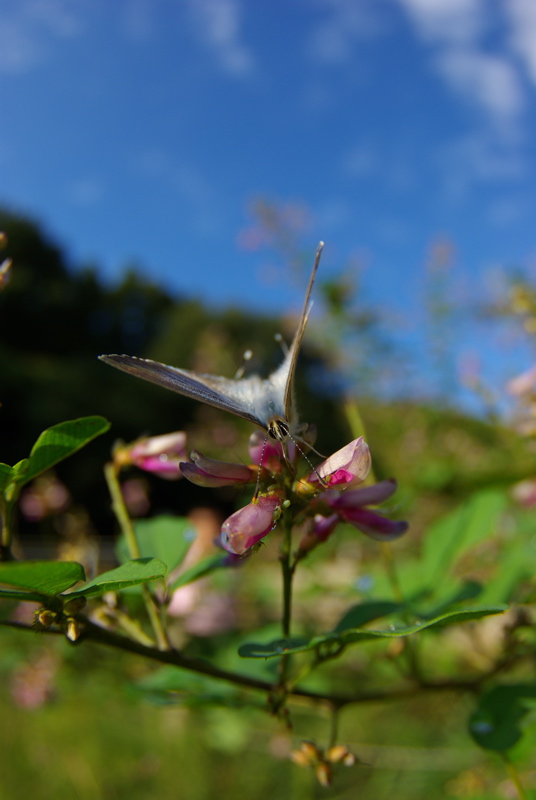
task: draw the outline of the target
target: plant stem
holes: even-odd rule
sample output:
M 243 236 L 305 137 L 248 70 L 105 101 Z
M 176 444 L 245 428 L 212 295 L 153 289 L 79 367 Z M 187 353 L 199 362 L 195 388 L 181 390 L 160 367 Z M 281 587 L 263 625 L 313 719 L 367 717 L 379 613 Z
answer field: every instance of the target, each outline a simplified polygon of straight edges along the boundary
M 282 565 L 283 591 L 282 633 L 284 638 L 290 637 L 292 602 L 292 583 L 294 572 L 294 567 L 291 563 L 292 529 L 292 523 L 290 519 L 285 518 L 284 531 L 284 536 L 281 548 L 280 560 Z
M 502 759 L 504 763 L 509 774 L 510 778 L 516 789 L 520 800 L 527 800 L 527 796 L 521 783 L 519 775 L 516 766 L 512 762 L 506 753 L 502 753 Z
M 141 555 L 133 526 L 125 504 L 118 476 L 118 470 L 113 462 L 109 462 L 104 468 L 107 485 L 112 499 L 112 507 L 126 541 L 129 554 L 131 559 L 139 559 Z M 169 643 L 154 601 L 147 586 L 143 585 L 142 591 L 144 602 L 159 650 L 165 650 L 169 648 Z
M 82 633 L 74 646 L 82 646 L 83 641 L 91 641 L 133 653 L 166 664 L 171 664 L 196 673 L 227 681 L 239 687 L 255 689 L 270 693 L 274 690 L 273 682 L 269 682 L 242 674 L 225 670 L 213 665 L 205 659 L 190 658 L 173 648 L 163 651 L 151 646 L 146 646 L 137 641 L 93 623 L 81 615 Z M 419 696 L 423 692 L 474 692 L 496 672 L 492 670 L 475 677 L 430 681 L 417 685 L 397 687 L 389 690 L 364 691 L 351 695 L 324 694 L 310 690 L 293 687 L 288 693 L 296 699 L 302 699 L 310 702 L 325 703 L 340 709 L 351 704 L 367 702 L 383 702 Z M 0 626 L 36 633 L 31 625 L 2 619 Z M 52 628 L 39 635 L 64 635 L 60 628 Z
M 284 639 L 290 637 L 291 623 L 292 601 L 292 584 L 295 567 L 291 562 L 292 534 L 292 522 L 288 515 L 284 516 L 284 531 L 283 540 L 281 546 L 280 559 L 282 567 L 283 599 L 282 622 L 282 635 Z M 286 695 L 286 691 L 290 662 L 290 657 L 284 654 L 281 659 L 279 673 L 279 688 L 283 689 Z

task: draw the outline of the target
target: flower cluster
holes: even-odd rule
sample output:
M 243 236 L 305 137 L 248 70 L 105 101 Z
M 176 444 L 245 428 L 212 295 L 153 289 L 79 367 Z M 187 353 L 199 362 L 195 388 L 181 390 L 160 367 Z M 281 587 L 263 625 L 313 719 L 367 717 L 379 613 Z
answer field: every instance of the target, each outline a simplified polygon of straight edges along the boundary
M 368 507 L 377 505 L 390 497 L 396 489 L 396 481 L 388 480 L 369 487 L 356 488 L 368 477 L 371 465 L 370 451 L 362 436 L 354 440 L 324 461 L 304 478 L 296 479 L 294 474 L 299 451 L 289 465 L 290 452 L 285 459 L 281 444 L 266 438 L 260 430 L 250 437 L 249 452 L 253 464 L 249 466 L 212 461 L 197 453 L 192 454 L 192 463 L 180 465 L 183 475 L 194 482 L 206 486 L 221 486 L 225 477 L 227 483 L 257 483 L 256 495 L 249 504 L 232 514 L 223 524 L 221 531 L 221 545 L 232 554 L 242 556 L 247 553 L 273 529 L 284 509 L 290 505 L 299 508 L 296 521 L 303 524 L 305 531 L 297 552 L 302 555 L 328 538 L 340 522 L 349 523 L 370 537 L 382 541 L 388 541 L 400 537 L 407 529 L 407 523 L 390 520 Z
M 268 535 L 287 508 L 293 508 L 292 523 L 303 532 L 296 555 L 299 559 L 331 535 L 339 523 L 348 523 L 376 541 L 390 541 L 401 536 L 409 527 L 405 521 L 392 521 L 372 508 L 390 498 L 396 490 L 396 482 L 390 479 L 367 487 L 361 486 L 369 475 L 371 464 L 370 451 L 363 437 L 359 437 L 332 455 L 300 479 L 296 475 L 299 461 L 305 449 L 312 445 L 312 432 L 297 444 L 291 441 L 284 452 L 281 444 L 271 439 L 262 431 L 256 431 L 249 439 L 249 455 L 251 461 L 249 465 L 216 461 L 193 450 L 188 461 L 186 454 L 186 435 L 182 432 L 139 440 L 130 446 L 119 446 L 114 457 L 123 465 L 131 464 L 169 479 L 183 476 L 196 485 L 210 487 L 249 484 L 256 486 L 252 501 L 228 517 L 221 527 L 220 544 L 234 557 L 243 557 L 253 552 L 252 548 Z

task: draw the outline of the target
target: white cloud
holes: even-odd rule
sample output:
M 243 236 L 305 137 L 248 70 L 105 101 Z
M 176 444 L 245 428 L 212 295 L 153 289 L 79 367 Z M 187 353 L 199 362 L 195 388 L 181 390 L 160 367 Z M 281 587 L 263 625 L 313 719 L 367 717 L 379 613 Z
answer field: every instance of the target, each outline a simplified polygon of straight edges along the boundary
M 312 32 L 307 47 L 308 53 L 313 60 L 336 64 L 349 60 L 353 55 L 358 41 L 376 36 L 384 30 L 385 24 L 385 16 L 378 12 L 379 0 L 319 0 L 317 6 L 326 13 L 321 22 Z
M 209 48 L 224 70 L 233 75 L 240 77 L 246 77 L 254 71 L 255 64 L 253 55 L 249 48 L 241 41 L 241 8 L 237 0 L 188 0 L 190 11 L 201 40 Z
M 506 51 L 499 49 L 505 28 L 504 19 L 501 15 L 502 6 L 486 4 L 483 0 L 396 0 L 405 10 L 413 22 L 418 34 L 433 50 L 433 63 L 451 88 L 485 114 L 489 122 L 497 126 L 499 134 L 502 128 L 507 130 L 518 125 L 525 102 L 521 78 L 516 63 Z M 491 30 L 496 34 L 495 39 L 500 43 L 492 50 L 483 44 L 484 36 Z M 535 0 L 508 0 L 512 4 L 525 7 L 530 2 L 536 8 Z
M 511 46 L 524 63 L 531 81 L 536 84 L 536 0 L 507 0 L 505 7 L 512 28 L 510 40 Z
M 455 198 L 463 194 L 476 183 L 511 182 L 519 180 L 525 174 L 526 165 L 522 156 L 512 142 L 502 142 L 492 135 L 483 132 L 470 134 L 443 148 L 438 154 L 437 161 L 446 193 Z
M 37 66 L 49 57 L 58 41 L 78 35 L 83 25 L 85 2 L 74 4 L 68 0 L 10 0 L 4 0 L 0 8 L 0 71 L 6 73 L 18 73 L 25 72 Z
M 484 54 L 475 49 L 452 49 L 445 50 L 437 59 L 438 67 L 450 85 L 462 95 L 482 109 L 498 122 L 514 120 L 523 108 L 524 99 L 518 75 L 513 65 L 504 57 Z
M 421 36 L 431 42 L 445 42 L 451 44 L 460 44 L 474 41 L 482 31 L 484 24 L 484 9 L 481 0 L 398 0 L 413 20 Z

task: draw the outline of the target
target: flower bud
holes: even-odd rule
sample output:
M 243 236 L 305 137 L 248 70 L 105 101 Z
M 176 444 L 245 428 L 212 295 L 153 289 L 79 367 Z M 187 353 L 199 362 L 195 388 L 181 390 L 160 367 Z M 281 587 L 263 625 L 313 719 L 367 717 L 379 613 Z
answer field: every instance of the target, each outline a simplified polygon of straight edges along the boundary
M 364 481 L 369 473 L 371 465 L 370 451 L 362 436 L 342 448 L 316 467 L 307 480 L 312 483 L 321 483 L 325 486 L 330 487 L 336 486 L 342 489 L 358 485 Z
M 356 756 L 344 745 L 334 745 L 325 754 L 326 759 L 331 763 L 341 763 L 345 766 L 353 766 L 356 762 Z
M 144 471 L 152 472 L 167 480 L 175 480 L 181 477 L 180 463 L 188 460 L 186 449 L 186 433 L 180 431 L 174 433 L 142 439 L 138 441 L 129 449 L 121 447 L 120 454 L 123 458 L 128 454 L 128 461 Z
M 331 786 L 332 778 L 332 771 L 330 765 L 323 761 L 316 766 L 315 772 L 317 779 L 321 785 L 325 788 L 329 788 Z
M 217 461 L 209 458 L 196 451 L 192 451 L 191 456 L 192 462 L 182 462 L 180 467 L 182 475 L 194 484 L 205 487 L 217 487 L 255 482 L 257 478 L 257 469 L 243 465 Z
M 80 635 L 82 631 L 80 623 L 73 617 L 66 617 L 63 621 L 61 627 L 64 632 L 67 639 L 72 642 L 76 642 Z
M 234 513 L 222 524 L 220 538 L 221 544 L 228 552 L 238 555 L 242 555 L 254 545 L 262 540 L 274 527 L 277 514 L 281 506 L 281 499 L 276 495 L 261 496 L 246 506 Z
M 326 517 L 320 514 L 316 514 L 313 520 L 308 520 L 309 524 L 299 544 L 297 553 L 300 557 L 303 556 L 319 544 L 327 540 L 336 527 L 340 520 L 337 514 Z

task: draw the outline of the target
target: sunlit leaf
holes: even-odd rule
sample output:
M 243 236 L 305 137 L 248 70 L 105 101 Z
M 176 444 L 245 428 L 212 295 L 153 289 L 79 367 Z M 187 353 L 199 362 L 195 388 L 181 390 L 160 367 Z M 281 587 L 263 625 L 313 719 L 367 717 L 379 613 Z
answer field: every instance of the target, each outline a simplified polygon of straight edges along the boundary
M 167 569 L 165 564 L 157 559 L 151 558 L 143 558 L 130 561 L 114 569 L 101 574 L 76 592 L 68 596 L 81 595 L 88 597 L 98 596 L 107 592 L 119 592 L 129 587 L 144 583 L 164 577 Z
M 318 649 L 323 657 L 349 644 L 368 641 L 378 638 L 395 638 L 407 636 L 429 628 L 445 626 L 477 619 L 494 614 L 502 613 L 509 608 L 504 605 L 483 607 L 473 607 L 444 614 L 432 620 L 420 621 L 412 625 L 392 625 L 387 629 L 380 630 L 358 629 L 346 629 L 340 633 L 334 632 L 318 635 L 308 640 L 304 638 L 294 639 L 281 639 L 265 644 L 248 643 L 239 648 L 239 653 L 242 657 L 253 658 L 267 658 Z
M 8 464 L 0 463 L 0 492 L 4 491 L 10 480 L 11 474 L 11 468 Z
M 448 573 L 450 567 L 463 552 L 485 538 L 489 538 L 495 533 L 499 519 L 507 504 L 507 494 L 503 491 L 490 489 L 478 493 L 456 510 L 441 518 L 428 529 L 424 543 L 424 558 L 421 566 L 424 579 L 433 587 L 440 582 Z
M 91 416 L 60 423 L 44 431 L 37 440 L 30 454 L 28 467 L 24 474 L 20 476 L 17 481 L 20 484 L 26 483 L 45 471 L 74 453 L 87 444 L 93 439 L 107 431 L 111 424 L 101 416 Z
M 188 569 L 181 573 L 170 585 L 170 590 L 174 590 L 182 586 L 195 581 L 209 574 L 218 568 L 225 566 L 227 556 L 220 553 L 216 553 L 201 560 Z
M 22 591 L 24 592 L 10 590 L 0 589 L 0 598 L 17 601 L 45 602 L 47 599 L 47 595 L 39 594 L 28 591 Z
M 75 562 L 57 561 L 12 561 L 0 563 L 0 583 L 36 591 L 44 595 L 52 596 L 64 591 L 80 581 L 85 580 L 85 574 L 82 565 Z
M 401 604 L 390 601 L 366 601 L 352 607 L 346 612 L 333 631 L 339 633 L 350 628 L 358 628 L 372 621 L 389 615 L 397 612 L 403 607 Z
M 185 518 L 168 515 L 162 515 L 153 518 L 135 521 L 135 532 L 141 557 L 148 558 L 154 557 L 166 564 L 169 572 L 182 562 L 196 537 L 196 531 L 191 521 Z M 119 561 L 124 564 L 130 557 L 125 537 L 121 536 L 118 541 L 116 552 Z

